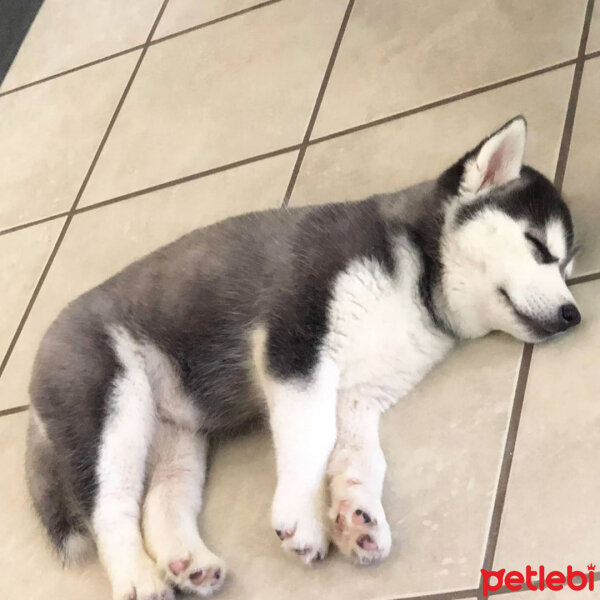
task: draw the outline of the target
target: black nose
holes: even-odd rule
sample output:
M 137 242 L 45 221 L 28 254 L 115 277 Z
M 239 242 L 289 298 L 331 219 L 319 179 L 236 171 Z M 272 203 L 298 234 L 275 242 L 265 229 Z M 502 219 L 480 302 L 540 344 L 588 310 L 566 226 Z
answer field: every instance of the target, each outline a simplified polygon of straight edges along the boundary
M 574 304 L 566 304 L 561 306 L 559 312 L 560 330 L 563 331 L 580 323 L 581 319 L 580 312 Z

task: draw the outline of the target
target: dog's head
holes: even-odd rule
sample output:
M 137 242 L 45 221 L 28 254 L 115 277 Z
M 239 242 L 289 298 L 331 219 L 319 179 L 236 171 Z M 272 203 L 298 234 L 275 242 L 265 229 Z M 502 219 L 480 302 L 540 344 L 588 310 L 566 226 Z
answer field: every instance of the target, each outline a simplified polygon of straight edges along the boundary
M 438 181 L 438 186 L 448 198 L 440 243 L 441 281 L 448 319 L 458 334 L 465 337 L 475 337 L 493 330 L 502 330 L 524 341 L 537 342 L 564 331 L 580 322 L 580 314 L 565 281 L 571 272 L 576 249 L 570 212 L 556 188 L 542 174 L 522 164 L 526 135 L 526 121 L 518 116 L 487 138 L 443 174 Z

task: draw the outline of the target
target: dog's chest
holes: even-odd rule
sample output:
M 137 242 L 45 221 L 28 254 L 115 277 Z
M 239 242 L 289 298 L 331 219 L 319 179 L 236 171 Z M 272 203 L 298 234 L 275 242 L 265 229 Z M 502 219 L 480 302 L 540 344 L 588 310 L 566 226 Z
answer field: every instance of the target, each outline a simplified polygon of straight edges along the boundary
M 354 264 L 338 278 L 330 310 L 330 331 L 327 345 L 340 368 L 340 390 L 359 390 L 365 394 L 377 395 L 383 403 L 390 404 L 410 391 L 436 363 L 440 361 L 452 346 L 452 341 L 445 335 L 433 327 L 418 292 L 418 265 L 406 258 L 402 265 L 402 277 L 392 278 L 377 265 L 369 261 L 361 261 Z

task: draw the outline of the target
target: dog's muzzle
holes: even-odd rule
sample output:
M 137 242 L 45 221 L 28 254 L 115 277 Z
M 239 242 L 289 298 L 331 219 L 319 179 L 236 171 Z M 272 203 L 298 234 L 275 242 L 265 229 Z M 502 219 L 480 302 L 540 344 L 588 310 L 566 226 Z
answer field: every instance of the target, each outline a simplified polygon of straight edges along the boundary
M 500 287 L 499 291 L 506 300 L 512 309 L 515 315 L 536 335 L 542 337 L 549 337 L 565 331 L 577 325 L 581 322 L 581 315 L 576 305 L 572 303 L 562 304 L 557 311 L 555 317 L 549 317 L 537 318 L 522 311 L 515 305 L 506 290 Z

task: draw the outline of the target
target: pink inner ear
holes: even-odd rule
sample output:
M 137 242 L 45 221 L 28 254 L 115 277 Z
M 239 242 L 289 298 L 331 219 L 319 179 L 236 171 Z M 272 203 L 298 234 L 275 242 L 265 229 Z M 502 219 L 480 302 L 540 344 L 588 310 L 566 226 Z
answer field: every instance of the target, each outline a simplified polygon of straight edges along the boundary
M 503 158 L 502 153 L 503 146 L 501 145 L 493 154 L 490 158 L 487 165 L 487 170 L 483 180 L 482 181 L 479 190 L 486 186 L 488 184 L 492 185 L 494 182 L 498 171 L 501 167 L 503 162 Z

